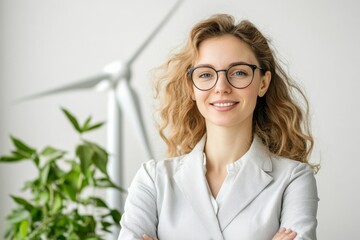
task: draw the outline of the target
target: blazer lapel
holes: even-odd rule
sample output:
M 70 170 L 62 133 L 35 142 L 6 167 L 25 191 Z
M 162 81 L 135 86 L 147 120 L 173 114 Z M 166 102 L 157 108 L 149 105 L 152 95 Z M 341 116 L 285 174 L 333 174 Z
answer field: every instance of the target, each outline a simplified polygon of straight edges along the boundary
M 225 198 L 218 212 L 218 218 L 220 223 L 221 231 L 223 231 L 240 212 L 272 181 L 272 177 L 266 173 L 272 171 L 272 166 L 270 156 L 267 148 L 262 143 L 260 139 L 255 135 L 253 142 L 248 152 L 241 158 L 242 166 L 235 179 L 232 187 Z
M 208 231 L 211 237 L 215 239 L 223 239 L 218 220 L 215 214 L 212 206 L 205 176 L 203 170 L 203 151 L 205 143 L 205 135 L 202 139 L 188 155 L 184 158 L 184 162 L 182 168 L 180 168 L 174 177 L 176 183 L 182 192 L 188 200 L 199 217 L 204 226 Z

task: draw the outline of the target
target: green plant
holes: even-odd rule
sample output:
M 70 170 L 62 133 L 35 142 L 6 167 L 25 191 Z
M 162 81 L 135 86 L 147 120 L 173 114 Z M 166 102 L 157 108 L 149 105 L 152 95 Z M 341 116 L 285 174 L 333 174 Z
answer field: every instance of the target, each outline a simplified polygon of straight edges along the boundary
M 33 180 L 25 183 L 23 190 L 30 191 L 31 199 L 27 200 L 18 196 L 11 196 L 17 205 L 7 217 L 9 226 L 5 234 L 5 239 L 102 239 L 109 230 L 111 226 L 119 224 L 121 215 L 118 210 L 109 208 L 103 199 L 88 193 L 88 189 L 105 188 L 114 188 L 123 191 L 110 180 L 107 170 L 108 153 L 100 146 L 83 138 L 83 134 L 101 127 L 103 123 L 91 124 L 91 117 L 87 118 L 84 124 L 80 125 L 77 119 L 66 109 L 62 110 L 80 136 L 80 142 L 76 147 L 74 157 L 68 158 L 65 151 L 49 146 L 40 151 L 35 149 L 17 138 L 10 136 L 15 149 L 9 155 L 0 157 L 0 162 L 17 162 L 25 160 L 29 160 L 33 162 L 38 172 L 37 177 Z

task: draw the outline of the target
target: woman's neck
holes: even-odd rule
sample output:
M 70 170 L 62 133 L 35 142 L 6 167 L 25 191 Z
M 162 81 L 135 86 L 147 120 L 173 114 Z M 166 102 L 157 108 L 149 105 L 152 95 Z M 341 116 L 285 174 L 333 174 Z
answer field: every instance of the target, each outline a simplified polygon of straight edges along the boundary
M 207 161 L 207 169 L 217 172 L 222 172 L 226 169 L 226 165 L 234 162 L 243 156 L 248 150 L 252 142 L 253 137 L 251 127 L 248 128 L 236 129 L 220 127 L 212 127 L 207 129 L 207 136 L 205 148 L 204 150 L 206 155 Z

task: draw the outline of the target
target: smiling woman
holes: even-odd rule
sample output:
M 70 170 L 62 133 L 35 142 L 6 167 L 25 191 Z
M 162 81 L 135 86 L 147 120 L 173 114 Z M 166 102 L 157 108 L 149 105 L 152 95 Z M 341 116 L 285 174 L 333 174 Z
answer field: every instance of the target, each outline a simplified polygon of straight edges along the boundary
M 201 114 L 204 118 L 208 135 L 217 130 L 217 126 L 226 126 L 229 131 L 240 133 L 240 132 L 247 133 L 247 139 L 250 139 L 252 134 L 252 117 L 256 104 L 258 96 L 263 96 L 268 88 L 270 83 L 271 75 L 270 71 L 261 70 L 254 54 L 246 43 L 234 36 L 229 34 L 221 36 L 209 38 L 199 44 L 199 56 L 195 63 L 195 71 L 202 69 L 200 75 L 192 74 L 191 77 L 194 83 L 194 99 Z M 200 84 L 205 84 L 203 79 L 209 79 L 213 78 L 214 82 L 211 87 L 204 90 L 197 87 Z M 224 70 L 212 70 L 217 74 L 208 74 L 204 77 L 203 68 L 214 69 L 226 69 Z M 207 65 L 212 67 L 203 67 Z M 204 81 L 209 83 L 209 80 Z
M 151 161 L 144 163 L 133 180 L 125 206 L 125 212 L 121 221 L 120 239 L 249 239 L 253 240 L 308 239 L 316 239 L 318 197 L 314 172 L 318 170 L 318 165 L 311 165 L 308 158 L 312 148 L 313 140 L 308 128 L 307 116 L 294 100 L 291 91 L 296 90 L 304 96 L 277 63 L 267 40 L 251 22 L 243 21 L 237 24 L 231 16 L 222 14 L 214 16 L 199 23 L 193 27 L 186 45 L 160 68 L 161 73 L 157 80 L 157 91 L 161 104 L 160 115 L 163 121 L 159 124 L 160 134 L 168 145 L 169 158 L 161 161 Z

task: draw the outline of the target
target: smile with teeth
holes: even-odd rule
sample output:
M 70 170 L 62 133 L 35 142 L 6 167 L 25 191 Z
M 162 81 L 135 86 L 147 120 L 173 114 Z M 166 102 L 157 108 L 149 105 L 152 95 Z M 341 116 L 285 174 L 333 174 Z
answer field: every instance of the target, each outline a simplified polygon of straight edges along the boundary
M 226 107 L 231 106 L 237 104 L 234 102 L 229 102 L 225 103 L 213 103 L 214 106 L 219 107 Z

